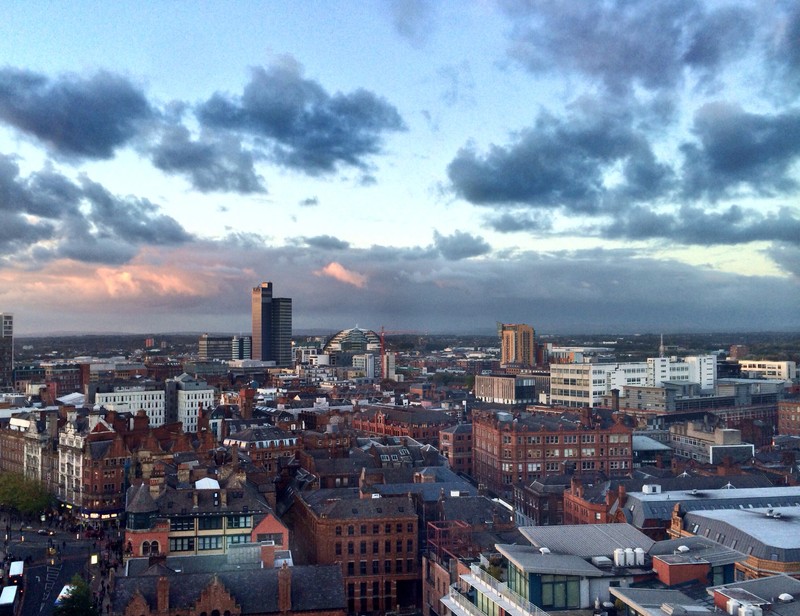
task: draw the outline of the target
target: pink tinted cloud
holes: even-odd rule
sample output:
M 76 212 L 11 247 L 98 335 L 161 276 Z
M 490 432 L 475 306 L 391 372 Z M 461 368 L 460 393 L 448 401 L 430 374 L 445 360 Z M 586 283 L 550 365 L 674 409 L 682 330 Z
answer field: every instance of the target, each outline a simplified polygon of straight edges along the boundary
M 365 288 L 368 278 L 364 275 L 347 269 L 337 262 L 331 262 L 321 269 L 313 273 L 318 276 L 326 276 L 353 286 L 360 288 Z

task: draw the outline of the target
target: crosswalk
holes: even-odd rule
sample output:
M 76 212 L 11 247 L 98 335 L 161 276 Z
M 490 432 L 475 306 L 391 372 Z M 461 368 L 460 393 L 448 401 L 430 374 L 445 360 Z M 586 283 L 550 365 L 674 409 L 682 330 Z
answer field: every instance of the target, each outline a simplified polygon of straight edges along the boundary
M 58 565 L 48 565 L 46 569 L 44 588 L 42 596 L 42 602 L 40 606 L 40 612 L 44 610 L 45 605 L 55 600 L 50 598 L 52 591 L 55 586 L 61 572 L 63 565 L 59 563 Z M 60 588 L 56 588 L 56 593 L 60 591 Z

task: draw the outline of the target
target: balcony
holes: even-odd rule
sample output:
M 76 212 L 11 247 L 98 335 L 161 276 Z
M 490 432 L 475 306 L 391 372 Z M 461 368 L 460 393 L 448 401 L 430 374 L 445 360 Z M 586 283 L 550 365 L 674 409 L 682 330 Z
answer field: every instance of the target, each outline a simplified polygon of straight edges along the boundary
M 462 575 L 462 579 L 488 597 L 507 613 L 513 616 L 548 616 L 548 614 L 509 588 L 507 584 L 499 581 L 484 571 L 477 565 L 470 565 L 470 574 Z
M 455 585 L 451 585 L 448 596 L 443 597 L 441 601 L 452 613 L 458 616 L 486 616 L 465 596 L 459 592 Z

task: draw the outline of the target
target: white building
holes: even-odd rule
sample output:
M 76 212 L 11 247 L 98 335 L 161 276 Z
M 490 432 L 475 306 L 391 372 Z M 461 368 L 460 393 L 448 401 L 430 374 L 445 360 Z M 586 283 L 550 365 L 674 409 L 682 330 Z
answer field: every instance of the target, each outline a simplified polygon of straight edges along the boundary
M 702 356 L 691 356 L 680 359 L 676 357 L 666 357 L 648 358 L 647 363 L 648 379 L 647 386 L 654 387 L 660 387 L 665 382 L 689 382 L 699 384 L 702 390 L 713 390 L 716 380 L 717 357 L 713 355 L 704 355 Z
M 140 410 L 144 410 L 148 417 L 150 426 L 157 427 L 165 424 L 165 390 L 148 390 L 144 385 L 116 386 L 113 392 L 105 393 L 96 393 L 95 398 L 95 404 L 119 412 L 128 412 L 135 413 Z
M 786 381 L 792 381 L 797 379 L 797 371 L 796 362 L 790 361 L 743 360 L 739 360 L 739 364 L 743 375 L 747 373 L 757 375 L 762 378 L 773 379 L 778 379 Z
M 353 367 L 364 372 L 364 376 L 367 378 L 375 378 L 377 374 L 376 363 L 379 369 L 380 362 L 375 360 L 377 356 L 374 354 L 368 353 L 366 354 L 353 356 L 352 363 Z
M 602 364 L 553 364 L 550 368 L 550 400 L 552 405 L 572 407 L 594 406 L 600 404 L 602 396 L 616 388 L 623 392 L 625 386 L 645 385 L 647 376 L 647 365 L 643 362 L 630 362 L 632 363 Z
M 609 395 L 614 388 L 623 394 L 626 386 L 661 386 L 663 382 L 673 381 L 699 383 L 703 390 L 713 390 L 716 379 L 716 357 L 711 355 L 681 358 L 650 358 L 645 362 L 552 364 L 550 368 L 550 400 L 552 405 L 572 407 L 593 406 L 601 404 L 603 395 Z
M 167 382 L 174 388 L 177 414 L 177 421 L 181 421 L 184 432 L 197 432 L 199 412 L 201 408 L 213 408 L 215 403 L 215 390 L 204 381 L 197 380 L 185 373 Z

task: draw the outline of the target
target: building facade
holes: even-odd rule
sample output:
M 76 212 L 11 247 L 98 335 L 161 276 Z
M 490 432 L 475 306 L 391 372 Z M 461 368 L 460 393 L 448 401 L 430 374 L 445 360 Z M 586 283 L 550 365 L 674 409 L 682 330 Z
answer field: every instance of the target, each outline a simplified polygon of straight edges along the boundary
M 99 392 L 95 394 L 95 403 L 109 410 L 135 413 L 140 410 L 144 410 L 148 418 L 151 427 L 158 427 L 165 423 L 165 390 L 148 389 L 145 385 L 121 385 L 114 387 L 112 392 L 105 393 Z
M 494 375 L 475 375 L 475 395 L 478 400 L 495 404 L 530 404 L 536 402 L 536 384 L 534 376 L 506 374 L 498 374 Z
M 393 609 L 417 606 L 420 601 L 420 576 L 418 560 L 418 519 L 412 499 L 406 497 L 359 499 L 354 490 L 340 488 L 298 493 L 295 505 L 297 520 L 295 536 L 312 564 L 341 564 L 349 614 L 384 613 Z
M 13 389 L 14 381 L 13 376 L 14 362 L 13 315 L 9 313 L 0 313 L 0 391 Z
M 288 298 L 279 298 L 273 297 L 272 282 L 264 282 L 259 286 L 252 289 L 252 358 L 261 361 L 274 361 L 277 367 L 288 367 L 292 365 L 292 349 L 291 345 L 292 325 L 292 300 Z
M 535 335 L 534 330 L 530 325 L 522 324 L 501 324 L 499 328 L 501 341 L 501 365 L 514 365 L 527 367 L 531 367 L 535 365 Z
M 629 472 L 632 462 L 632 429 L 608 414 L 601 416 L 588 411 L 580 414 L 523 413 L 516 417 L 509 413 L 473 412 L 473 460 L 474 478 L 493 492 L 510 501 L 513 497 L 514 485 L 521 483 L 528 484 L 543 477 L 563 474 L 569 470 L 580 472 L 602 471 L 608 475 L 620 475 Z

